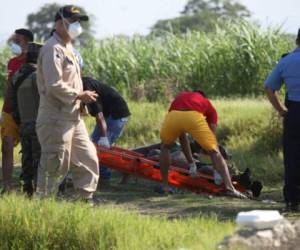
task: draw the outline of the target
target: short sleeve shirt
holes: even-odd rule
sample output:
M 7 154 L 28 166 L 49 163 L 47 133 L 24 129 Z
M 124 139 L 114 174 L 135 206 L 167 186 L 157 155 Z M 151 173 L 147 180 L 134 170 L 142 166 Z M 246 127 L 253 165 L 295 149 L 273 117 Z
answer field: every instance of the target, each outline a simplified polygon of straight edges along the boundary
M 300 48 L 297 48 L 291 53 L 281 59 L 268 77 L 265 82 L 265 86 L 273 90 L 274 91 L 278 91 L 284 83 L 286 85 L 288 94 L 288 100 L 300 102 Z
M 123 97 L 119 94 L 117 90 L 110 86 L 102 82 L 89 77 L 83 77 L 83 86 L 84 90 L 95 91 L 98 95 L 97 101 L 93 103 L 87 105 L 90 115 L 95 116 L 99 113 L 102 112 L 105 118 L 110 117 L 110 115 L 112 119 L 119 119 L 124 118 L 130 116 L 130 112 L 127 104 Z
M 171 104 L 169 111 L 175 110 L 188 111 L 196 111 L 203 114 L 206 118 L 207 122 L 211 124 L 217 124 L 218 118 L 217 113 L 215 109 L 209 100 L 197 92 L 182 92 L 177 96 Z
M 15 74 L 25 62 L 26 59 L 22 58 L 21 60 L 19 57 L 15 57 L 11 59 L 10 59 L 7 65 L 8 76 L 8 80 L 9 84 L 6 91 L 5 96 L 3 107 L 3 112 L 10 113 L 12 112 L 12 100 L 11 102 L 12 94 L 12 88 L 11 83 L 12 79 Z

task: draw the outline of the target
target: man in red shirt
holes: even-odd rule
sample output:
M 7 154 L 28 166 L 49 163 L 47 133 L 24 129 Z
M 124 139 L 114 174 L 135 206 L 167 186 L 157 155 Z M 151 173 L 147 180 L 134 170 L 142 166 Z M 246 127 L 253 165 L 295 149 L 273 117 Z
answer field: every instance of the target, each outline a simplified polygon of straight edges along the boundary
M 231 181 L 227 165 L 219 150 L 216 138 L 216 130 L 218 117 L 215 109 L 208 99 L 204 97 L 204 92 L 198 91 L 196 92 L 183 92 L 178 95 L 171 104 L 169 111 L 165 118 L 160 131 L 161 142 L 160 166 L 164 192 L 168 192 L 168 171 L 170 164 L 170 156 L 169 147 L 179 138 L 183 152 L 189 164 L 189 171 L 192 177 L 197 177 L 197 168 L 192 156 L 190 145 L 186 134 L 190 134 L 195 141 L 205 150 L 207 151 L 210 156 L 215 169 L 222 177 L 227 194 L 239 198 L 247 198 L 245 196 L 235 189 Z
M 33 33 L 26 29 L 17 29 L 14 34 L 11 45 L 11 51 L 16 56 L 9 60 L 7 65 L 8 75 L 8 83 L 6 88 L 3 107 L 2 112 L 1 135 L 2 143 L 2 164 L 3 184 L 3 188 L 2 192 L 9 192 L 11 189 L 12 176 L 13 164 L 13 152 L 14 146 L 18 144 L 19 140 L 19 130 L 16 124 L 13 119 L 12 114 L 12 105 L 11 101 L 12 89 L 11 83 L 14 76 L 21 66 L 25 63 L 26 59 L 26 55 L 28 43 L 33 41 Z

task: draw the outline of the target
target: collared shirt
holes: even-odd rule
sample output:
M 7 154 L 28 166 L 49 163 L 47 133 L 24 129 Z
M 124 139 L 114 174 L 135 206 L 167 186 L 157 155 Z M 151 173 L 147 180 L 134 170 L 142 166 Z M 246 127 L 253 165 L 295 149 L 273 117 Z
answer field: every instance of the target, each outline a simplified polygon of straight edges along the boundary
M 55 33 L 53 35 L 41 49 L 38 61 L 37 74 L 37 81 L 40 98 L 40 103 L 37 121 L 37 123 L 43 123 L 49 119 L 68 120 L 76 120 L 80 119 L 80 102 L 77 98 L 78 95 L 83 89 L 79 64 L 77 59 L 73 51 L 72 43 L 65 44 L 61 38 Z
M 300 48 L 296 48 L 293 52 L 282 58 L 265 81 L 265 86 L 273 90 L 274 91 L 278 91 L 284 83 L 286 85 L 288 94 L 287 98 L 291 101 L 295 101 L 300 102 Z

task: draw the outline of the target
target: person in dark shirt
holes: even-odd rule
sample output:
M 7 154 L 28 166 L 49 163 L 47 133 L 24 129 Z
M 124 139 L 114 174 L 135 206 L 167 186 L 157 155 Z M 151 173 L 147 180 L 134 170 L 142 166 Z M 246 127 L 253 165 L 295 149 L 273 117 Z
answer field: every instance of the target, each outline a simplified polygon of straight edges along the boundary
M 39 104 L 39 97 L 36 80 L 36 66 L 41 44 L 33 43 L 29 43 L 26 58 L 26 62 L 15 75 L 14 79 L 12 82 L 12 115 L 16 123 L 20 129 L 20 135 L 22 158 L 22 166 L 20 178 L 21 184 L 21 190 L 31 197 L 36 189 L 37 181 L 37 172 L 39 164 L 41 151 L 35 128 Z
M 283 120 L 283 147 L 284 169 L 284 185 L 283 190 L 284 200 L 286 204 L 286 212 L 300 212 L 300 154 L 298 153 L 300 149 L 300 132 L 299 128 L 300 124 L 300 73 L 299 69 L 300 65 L 300 30 L 299 28 L 296 40 L 296 47 L 293 52 L 283 55 L 266 80 L 264 85 L 265 87 L 267 98 Z M 283 86 L 284 85 L 287 91 L 285 98 L 285 103 L 281 103 L 278 93 Z
M 93 132 L 91 136 L 93 142 L 99 145 L 109 147 L 119 138 L 127 122 L 130 115 L 130 112 L 127 104 L 123 97 L 117 92 L 117 90 L 101 81 L 96 80 L 90 77 L 83 77 L 82 79 L 84 91 L 85 90 L 95 91 L 98 95 L 97 101 L 93 103 L 87 105 L 89 113 L 91 116 L 95 117 L 96 121 L 96 125 Z M 100 171 L 100 175 L 102 179 L 109 180 L 111 176 L 111 172 L 107 168 L 101 167 Z

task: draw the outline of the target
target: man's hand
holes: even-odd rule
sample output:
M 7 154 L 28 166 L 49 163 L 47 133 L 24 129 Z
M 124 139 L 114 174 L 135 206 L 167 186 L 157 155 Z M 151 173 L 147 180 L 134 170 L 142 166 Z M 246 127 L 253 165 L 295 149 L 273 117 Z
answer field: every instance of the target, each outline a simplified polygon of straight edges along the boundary
M 100 137 L 100 138 L 97 143 L 99 146 L 104 146 L 110 148 L 110 144 L 108 138 L 106 137 Z
M 88 104 L 96 101 L 98 96 L 98 95 L 95 91 L 91 91 L 87 90 L 82 92 L 78 95 L 77 99 L 81 100 L 83 103 Z
M 286 115 L 287 111 L 286 109 L 283 109 L 279 111 L 278 112 L 281 117 L 284 117 Z

